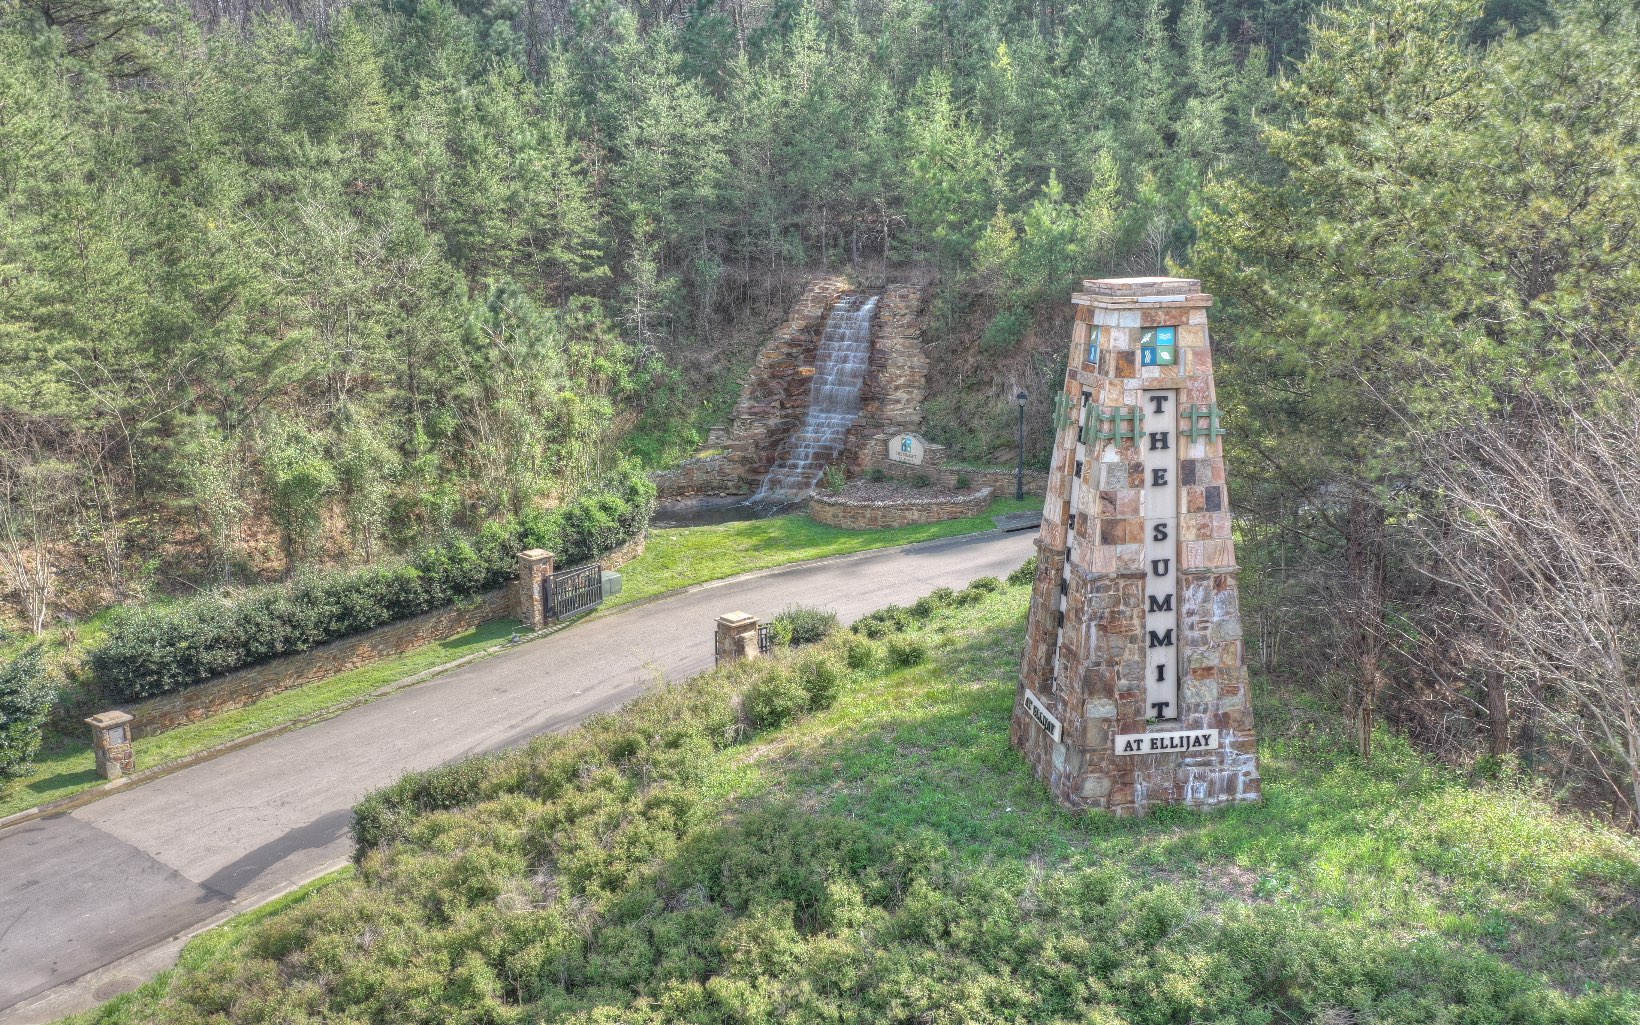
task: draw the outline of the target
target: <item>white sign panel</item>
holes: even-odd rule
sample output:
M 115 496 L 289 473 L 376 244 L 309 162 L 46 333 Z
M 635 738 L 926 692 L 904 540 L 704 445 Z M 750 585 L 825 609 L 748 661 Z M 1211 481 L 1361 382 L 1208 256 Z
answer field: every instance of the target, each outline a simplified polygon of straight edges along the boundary
M 887 444 L 887 456 L 889 460 L 916 465 L 922 464 L 925 454 L 925 444 L 921 438 L 914 434 L 902 434 L 890 438 Z
M 1139 734 L 1116 735 L 1114 751 L 1118 755 L 1184 753 L 1217 750 L 1219 745 L 1219 731 L 1215 729 L 1207 730 L 1163 732 Z
M 1150 391 L 1145 393 L 1143 454 L 1145 471 L 1143 495 L 1146 577 L 1145 597 L 1146 683 L 1146 717 L 1153 720 L 1178 719 L 1179 638 L 1177 540 L 1179 529 L 1179 496 L 1176 447 L 1178 391 Z
M 1030 690 L 1026 688 L 1024 692 L 1025 706 L 1028 713 L 1047 734 L 1056 742 L 1061 741 L 1062 731 L 1061 723 L 1036 697 Z

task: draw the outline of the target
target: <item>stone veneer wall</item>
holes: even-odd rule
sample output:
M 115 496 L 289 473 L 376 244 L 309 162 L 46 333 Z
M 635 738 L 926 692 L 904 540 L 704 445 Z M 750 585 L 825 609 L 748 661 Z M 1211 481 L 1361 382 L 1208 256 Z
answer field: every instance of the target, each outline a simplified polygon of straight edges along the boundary
M 858 470 L 883 451 L 888 436 L 920 430 L 923 419 L 922 406 L 926 393 L 928 360 L 921 341 L 929 289 L 921 285 L 899 284 L 886 287 L 876 310 L 871 358 L 861 397 L 861 414 L 849 431 L 844 454 L 846 466 Z
M 657 500 L 664 501 L 697 496 L 732 496 L 748 494 L 751 490 L 750 483 L 739 462 L 725 453 L 711 456 L 691 459 L 670 470 L 653 473 L 649 476 L 656 488 Z
M 482 594 L 473 604 L 437 610 L 227 674 L 186 689 L 118 708 L 134 717 L 133 728 L 136 739 L 152 736 L 208 717 L 254 704 L 266 697 L 371 664 L 493 621 L 517 615 L 515 588 L 510 586 Z M 638 557 L 645 549 L 647 535 L 643 534 L 598 560 L 605 569 L 613 569 Z
M 960 487 L 957 480 L 959 476 L 966 478 L 968 487 L 990 486 L 998 495 L 1013 496 L 1017 472 L 1013 469 L 994 467 L 975 467 L 947 464 L 945 460 L 945 446 L 928 442 L 923 464 L 911 464 L 887 459 L 887 441 L 891 435 L 869 439 L 868 449 L 860 455 L 854 471 L 861 475 L 879 469 L 892 480 L 909 481 L 921 476 L 928 477 L 932 483 L 948 488 Z M 1046 495 L 1049 472 L 1027 469 L 1023 479 L 1025 494 L 1038 496 Z
M 953 485 L 957 476 L 962 474 L 973 486 L 991 486 L 999 496 L 1011 497 L 1015 494 L 1016 470 L 944 467 L 941 472 Z M 1048 472 L 1027 469 L 1023 476 L 1024 491 L 1027 496 L 1045 496 L 1048 477 Z
M 966 495 L 923 498 L 910 496 L 881 501 L 875 501 L 853 498 L 846 493 L 835 495 L 818 494 L 809 502 L 808 515 L 819 523 L 846 529 L 870 529 L 896 527 L 970 517 L 983 513 L 991 501 L 992 488 L 982 487 Z

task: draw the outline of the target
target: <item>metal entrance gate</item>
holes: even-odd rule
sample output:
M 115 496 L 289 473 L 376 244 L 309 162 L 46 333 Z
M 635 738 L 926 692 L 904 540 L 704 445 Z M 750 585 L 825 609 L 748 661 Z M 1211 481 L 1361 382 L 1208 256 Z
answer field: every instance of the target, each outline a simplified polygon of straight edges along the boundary
M 548 620 L 564 619 L 595 607 L 603 600 L 603 589 L 601 564 L 591 564 L 552 574 L 543 581 L 543 609 Z

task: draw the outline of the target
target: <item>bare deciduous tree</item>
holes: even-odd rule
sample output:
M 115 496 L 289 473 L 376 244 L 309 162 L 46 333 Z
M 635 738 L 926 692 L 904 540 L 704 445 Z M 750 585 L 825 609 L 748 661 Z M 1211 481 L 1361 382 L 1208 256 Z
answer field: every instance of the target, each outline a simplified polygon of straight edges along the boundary
M 34 635 L 44 631 L 56 592 L 58 569 L 53 557 L 53 546 L 65 538 L 75 517 L 76 474 L 72 465 L 49 457 L 38 446 L 5 445 L 0 451 L 0 556 L 10 588 L 15 592 Z
M 1560 405 L 1519 412 L 1507 422 L 1487 422 L 1434 439 L 1429 468 L 1439 513 L 1416 530 L 1431 556 L 1423 570 L 1440 582 L 1438 601 L 1420 616 L 1482 681 L 1494 752 L 1506 749 L 1510 707 L 1524 712 L 1540 734 L 1533 744 L 1545 746 L 1546 768 L 1566 782 L 1599 789 L 1614 818 L 1640 826 L 1640 416 L 1640 394 L 1607 395 L 1587 406 Z

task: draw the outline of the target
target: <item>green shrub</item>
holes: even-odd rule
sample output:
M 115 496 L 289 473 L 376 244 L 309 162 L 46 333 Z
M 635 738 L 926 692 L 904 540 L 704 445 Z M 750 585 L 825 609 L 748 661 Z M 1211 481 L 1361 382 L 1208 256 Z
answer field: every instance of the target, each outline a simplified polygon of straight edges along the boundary
M 357 857 L 366 851 L 400 838 L 408 827 L 420 816 L 428 812 L 463 807 L 484 797 L 497 757 L 478 756 L 425 771 L 407 774 L 394 783 L 368 795 L 355 806 L 351 829 Z
M 927 488 L 932 486 L 933 482 L 933 478 L 929 475 L 925 473 L 917 473 L 908 478 L 907 483 L 914 488 Z
M 984 600 L 986 596 L 999 590 L 1003 585 L 996 577 L 983 577 L 975 580 L 962 590 L 956 593 L 953 600 L 954 605 L 964 607 L 976 604 Z
M 516 552 L 531 548 L 552 549 L 561 567 L 586 562 L 640 535 L 647 527 L 656 500 L 653 485 L 635 468 L 622 469 L 598 490 L 554 511 L 532 511 L 514 521 L 488 524 L 472 538 L 459 538 L 421 551 L 403 565 L 304 575 L 288 583 L 219 592 L 161 606 L 136 606 L 120 612 L 88 657 L 97 682 L 114 698 L 132 700 L 183 689 L 208 678 L 469 599 L 513 579 Z
M 926 620 L 939 610 L 951 607 L 955 604 L 955 591 L 949 587 L 939 587 L 928 594 L 918 599 L 911 607 L 911 613 L 917 620 Z
M 857 634 L 850 634 L 844 642 L 844 658 L 849 669 L 855 671 L 868 670 L 876 666 L 881 658 L 881 649 L 874 641 Z
M 867 480 L 873 483 L 883 483 L 887 478 L 887 473 L 880 467 L 874 467 L 867 472 Z
M 967 489 L 971 487 L 972 483 L 971 477 L 968 474 L 959 472 L 955 477 L 954 484 L 959 489 Z
M 831 707 L 840 693 L 844 677 L 844 672 L 835 653 L 819 650 L 804 657 L 796 666 L 796 673 L 799 684 L 808 696 L 808 711 L 817 711 Z
M 1019 568 L 1010 573 L 1007 579 L 1007 583 L 1012 586 L 1029 586 L 1034 583 L 1037 567 L 1037 557 L 1033 555 L 1026 560 Z
M 0 669 L 0 788 L 9 780 L 24 775 L 41 742 L 41 730 L 48 714 L 54 691 L 47 680 L 43 651 L 39 645 L 31 645 Z
M 1004 310 L 997 314 L 986 328 L 981 338 L 981 350 L 990 355 L 1000 355 L 1012 351 L 1022 339 L 1030 323 L 1030 313 L 1022 308 Z
M 852 627 L 853 631 L 874 640 L 908 629 L 915 621 L 911 610 L 901 606 L 890 605 L 862 617 Z
M 847 481 L 846 474 L 842 466 L 833 464 L 826 467 L 823 474 L 823 484 L 827 490 L 833 493 L 839 493 L 845 489 Z
M 753 728 L 761 732 L 777 729 L 791 722 L 810 707 L 811 697 L 796 673 L 783 666 L 768 666 L 747 691 L 745 707 Z
M 840 627 L 836 614 L 827 610 L 805 606 L 792 606 L 781 612 L 771 620 L 771 631 L 777 643 L 788 646 L 801 646 L 818 642 L 835 632 Z
M 926 644 L 914 638 L 895 637 L 889 640 L 886 645 L 886 660 L 891 667 L 898 669 L 907 668 L 921 664 L 929 658 L 929 650 Z

